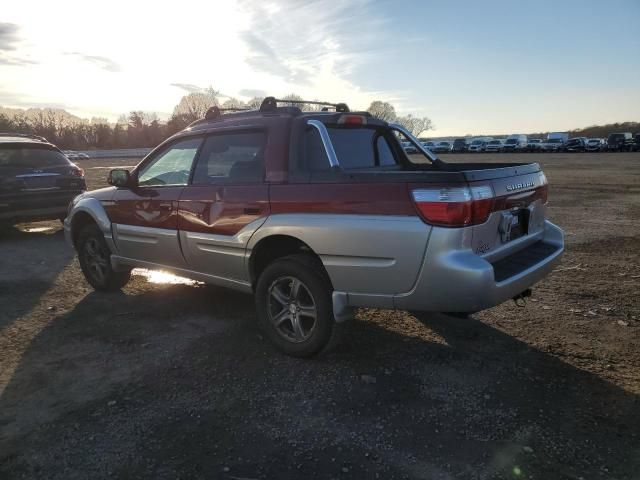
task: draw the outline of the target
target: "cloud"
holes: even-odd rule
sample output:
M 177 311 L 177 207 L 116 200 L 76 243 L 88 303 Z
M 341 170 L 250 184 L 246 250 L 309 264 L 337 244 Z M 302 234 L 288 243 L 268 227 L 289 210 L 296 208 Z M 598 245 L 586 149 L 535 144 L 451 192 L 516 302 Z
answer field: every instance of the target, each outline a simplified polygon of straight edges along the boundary
M 237 93 L 241 96 L 254 98 L 255 97 L 262 98 L 268 95 L 267 94 L 264 90 L 256 89 L 242 89 Z
M 0 52 L 0 65 L 15 66 L 21 66 L 37 64 L 38 62 L 30 59 L 12 56 Z
M 25 57 L 15 56 L 12 52 L 16 50 L 16 45 L 20 40 L 19 32 L 20 28 L 17 24 L 2 22 L 0 22 L 0 65 L 11 66 L 22 66 L 36 64 L 37 62 Z
M 21 93 L 4 90 L 0 90 L 0 105 L 16 107 L 17 108 L 45 108 L 66 109 L 70 108 L 68 105 L 57 102 L 45 102 L 39 101 Z
M 12 23 L 0 22 L 0 51 L 16 50 L 15 44 L 19 41 L 19 37 L 18 33 L 21 28 L 17 25 Z
M 193 84 L 179 83 L 170 83 L 170 85 L 181 89 L 189 93 L 198 93 L 203 91 L 204 89 L 198 86 Z
M 240 7 L 248 18 L 248 27 L 237 35 L 246 48 L 245 63 L 257 73 L 265 73 L 281 80 L 288 85 L 281 90 L 282 94 L 294 91 L 308 95 L 335 96 L 354 99 L 359 103 L 366 103 L 375 93 L 364 91 L 358 86 L 355 76 L 358 67 L 380 57 L 379 50 L 390 41 L 384 36 L 385 24 L 390 20 L 381 16 L 377 7 L 369 0 L 343 0 L 339 2 L 326 2 L 314 0 L 275 0 L 260 3 L 250 0 L 240 0 Z
M 301 69 L 294 68 L 281 58 L 270 45 L 266 39 L 251 31 L 245 31 L 240 33 L 240 37 L 246 44 L 250 52 L 246 59 L 247 64 L 257 70 L 277 76 L 294 83 L 308 83 L 310 78 L 307 72 Z
M 79 52 L 67 52 L 66 55 L 73 56 L 85 62 L 91 63 L 95 65 L 100 68 L 110 72 L 119 72 L 122 70 L 119 64 L 107 57 L 94 55 L 89 55 Z

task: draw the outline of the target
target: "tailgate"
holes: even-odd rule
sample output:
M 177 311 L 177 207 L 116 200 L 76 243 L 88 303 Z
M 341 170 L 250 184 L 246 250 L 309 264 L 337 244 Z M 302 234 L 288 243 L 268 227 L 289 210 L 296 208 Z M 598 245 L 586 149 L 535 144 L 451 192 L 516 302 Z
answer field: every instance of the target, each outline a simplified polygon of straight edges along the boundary
M 543 233 L 546 214 L 547 190 L 547 181 L 538 164 L 531 164 L 464 172 L 471 186 L 491 185 L 495 197 L 493 210 L 486 222 L 472 227 L 472 248 L 475 253 L 490 256 L 494 261 L 512 253 L 516 249 L 524 248 L 538 239 Z

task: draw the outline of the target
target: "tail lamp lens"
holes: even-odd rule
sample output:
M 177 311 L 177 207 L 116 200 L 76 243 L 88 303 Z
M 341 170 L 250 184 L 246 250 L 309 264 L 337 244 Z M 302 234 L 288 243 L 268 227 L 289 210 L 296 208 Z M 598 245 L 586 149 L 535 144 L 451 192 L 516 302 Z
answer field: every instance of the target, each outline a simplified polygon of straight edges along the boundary
M 494 194 L 491 185 L 469 186 L 457 186 L 419 189 L 412 191 L 413 198 L 419 212 L 424 221 L 430 224 L 451 227 L 465 226 L 482 223 L 486 221 L 494 206 Z
M 84 170 L 81 168 L 77 166 L 73 166 L 70 173 L 71 173 L 71 175 L 78 177 L 84 177 Z

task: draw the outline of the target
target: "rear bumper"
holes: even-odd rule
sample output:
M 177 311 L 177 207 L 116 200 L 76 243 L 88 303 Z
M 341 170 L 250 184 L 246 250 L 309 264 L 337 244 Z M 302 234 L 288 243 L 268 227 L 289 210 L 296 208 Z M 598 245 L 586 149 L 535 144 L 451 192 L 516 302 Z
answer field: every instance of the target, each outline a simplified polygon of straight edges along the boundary
M 16 211 L 0 212 L 0 220 L 5 221 L 26 221 L 49 220 L 62 218 L 66 215 L 67 206 L 59 206 L 57 207 L 38 208 L 26 209 Z
M 32 194 L 25 194 L 17 196 L 6 196 L 0 197 L 0 220 L 7 221 L 25 221 L 46 220 L 62 218 L 66 216 L 68 206 L 72 199 L 84 192 L 81 190 L 76 191 L 61 191 Z
M 546 220 L 543 232 L 535 238 L 530 239 L 531 243 L 505 257 L 498 259 L 492 259 L 478 255 L 470 250 L 447 250 L 432 236 L 419 280 L 411 292 L 394 296 L 393 304 L 395 308 L 408 310 L 454 312 L 474 312 L 495 306 L 518 295 L 547 276 L 560 261 L 564 248 L 564 236 L 562 230 Z
M 448 312 L 475 312 L 496 306 L 520 294 L 547 276 L 560 261 L 564 248 L 564 235 L 562 230 L 546 220 L 543 229 L 534 235 L 513 241 L 496 251 L 483 255 L 476 254 L 471 249 L 462 247 L 462 238 L 468 235 L 468 229 L 433 228 L 429 240 L 426 253 L 416 282 L 409 292 L 394 294 L 367 294 L 335 291 L 333 295 L 334 312 L 337 319 L 348 316 L 349 307 L 395 308 L 404 310 Z

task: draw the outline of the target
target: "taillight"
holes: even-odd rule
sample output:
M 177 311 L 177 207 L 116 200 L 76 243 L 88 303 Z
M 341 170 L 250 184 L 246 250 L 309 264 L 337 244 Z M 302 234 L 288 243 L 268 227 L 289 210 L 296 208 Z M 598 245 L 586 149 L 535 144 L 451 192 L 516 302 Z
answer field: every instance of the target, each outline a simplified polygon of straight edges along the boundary
M 430 224 L 449 227 L 458 227 L 479 224 L 486 221 L 494 206 L 494 193 L 491 185 L 476 185 L 471 187 L 467 186 L 447 186 L 431 188 L 421 188 L 412 191 L 412 195 L 418 210 L 424 221 Z
M 77 177 L 84 177 L 84 170 L 81 168 L 75 165 L 71 168 L 70 174 Z
M 548 200 L 548 182 L 546 177 L 544 173 L 543 172 L 539 172 L 540 187 L 538 187 L 539 197 L 541 200 L 543 204 L 547 204 Z

